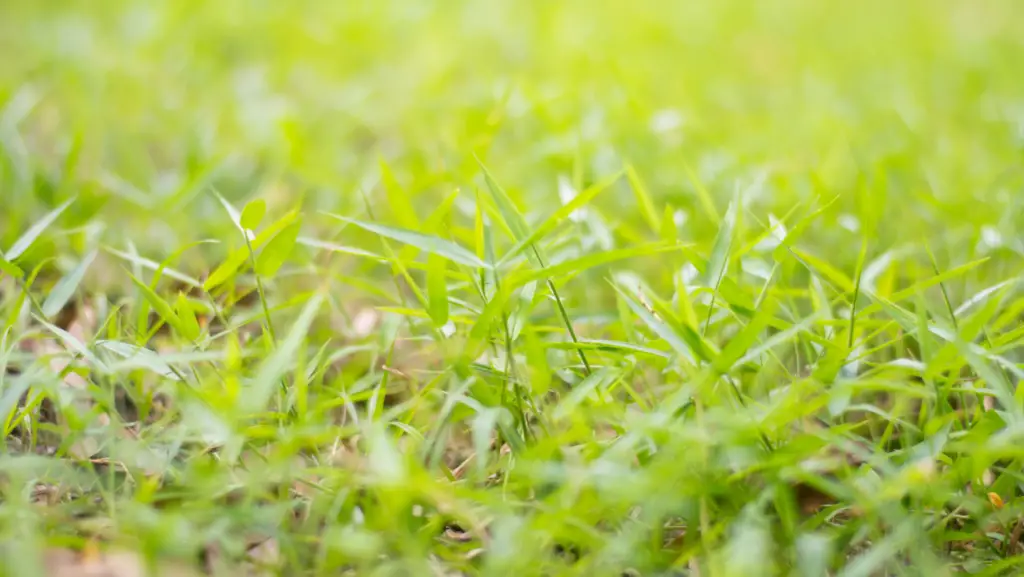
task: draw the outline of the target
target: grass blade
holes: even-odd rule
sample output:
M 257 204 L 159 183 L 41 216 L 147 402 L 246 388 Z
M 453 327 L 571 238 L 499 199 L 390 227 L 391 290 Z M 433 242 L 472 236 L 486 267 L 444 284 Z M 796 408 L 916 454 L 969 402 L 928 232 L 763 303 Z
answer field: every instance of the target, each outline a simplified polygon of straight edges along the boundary
M 274 236 L 262 250 L 256 260 L 255 272 L 262 277 L 273 277 L 291 255 L 297 240 L 301 226 L 299 222 L 295 222 Z
M 440 327 L 448 323 L 449 313 L 448 288 L 447 289 L 446 275 L 447 261 L 439 255 L 432 254 L 428 257 L 427 270 L 427 290 L 428 314 L 436 326 Z
M 254 199 L 246 204 L 239 218 L 239 223 L 242 228 L 248 230 L 255 230 L 261 223 L 266 213 L 266 202 L 262 199 Z
M 87 270 L 97 255 L 97 251 L 93 250 L 84 257 L 68 274 L 61 278 L 53 288 L 42 305 L 42 312 L 48 319 L 61 311 L 74 294 L 82 280 Z
M 457 263 L 476 268 L 490 268 L 490 266 L 481 260 L 471 251 L 453 242 L 435 236 L 375 223 L 358 220 L 328 213 L 324 214 L 338 220 L 355 225 L 366 230 L 387 238 L 411 245 L 425 252 L 438 255 Z
M 203 284 L 203 290 L 211 291 L 233 277 L 238 271 L 249 259 L 249 246 L 243 246 L 232 251 L 224 261 L 214 270 Z M 250 243 L 253 251 L 260 248 L 280 232 L 295 222 L 299 217 L 298 211 L 294 210 L 285 214 L 282 218 L 268 226 L 256 236 Z
M 245 396 L 240 399 L 240 407 L 244 413 L 251 413 L 259 411 L 266 407 L 273 393 L 275 386 L 286 374 L 290 367 L 297 359 L 300 348 L 305 341 L 311 325 L 323 302 L 323 294 L 317 293 L 306 305 L 280 345 L 261 365 Z
M 148 285 L 129 273 L 130 278 L 142 294 L 145 299 L 156 313 L 170 326 L 183 336 L 186 336 L 186 332 L 178 316 L 168 302 L 159 295 Z
M 71 197 L 49 212 L 36 222 L 20 237 L 19 237 L 5 253 L 5 258 L 11 261 L 16 261 L 37 239 L 71 204 L 75 201 L 76 197 Z
M 24 272 L 20 268 L 9 261 L 2 256 L 0 256 L 0 272 L 3 272 L 15 278 L 21 278 L 24 276 Z

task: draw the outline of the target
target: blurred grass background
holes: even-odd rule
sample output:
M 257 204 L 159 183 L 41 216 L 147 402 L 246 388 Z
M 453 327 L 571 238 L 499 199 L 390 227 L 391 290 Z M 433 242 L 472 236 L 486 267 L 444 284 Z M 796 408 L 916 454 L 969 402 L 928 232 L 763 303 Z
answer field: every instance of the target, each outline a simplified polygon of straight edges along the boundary
M 415 228 L 393 200 L 396 185 L 423 219 L 458 189 L 451 216 L 441 212 L 446 237 L 474 246 L 475 193 L 483 187 L 479 157 L 533 223 L 555 212 L 566 198 L 632 164 L 652 197 L 651 207 L 639 201 L 627 179 L 618 179 L 556 243 L 556 249 L 583 255 L 651 241 L 663 219 L 700 254 L 713 253 L 730 198 L 743 197 L 737 244 L 747 243 L 791 211 L 802 217 L 833 200 L 797 240 L 801 248 L 847 276 L 907 247 L 912 254 L 879 264 L 882 297 L 983 256 L 992 258 L 908 303 L 922 325 L 945 322 L 944 297 L 957 304 L 1020 274 L 1024 217 L 1024 3 L 1013 0 L 622 2 L 487 2 L 59 1 L 7 0 L 0 3 L 0 246 L 7 249 L 46 212 L 75 194 L 77 199 L 18 262 L 26 271 L 43 262 L 47 288 L 99 243 L 159 261 L 197 240 L 219 239 L 187 250 L 175 266 L 199 278 L 243 243 L 212 189 L 240 208 L 253 198 L 266 199 L 272 219 L 301 204 L 304 236 L 330 241 L 339 224 L 316 210 Z M 270 455 L 249 472 L 207 457 L 207 447 L 167 466 L 180 483 L 151 489 L 172 504 L 158 511 L 143 488 L 106 488 L 92 472 L 76 477 L 85 491 L 109 496 L 110 519 L 72 530 L 66 520 L 94 506 L 71 500 L 57 513 L 6 512 L 64 540 L 115 526 L 156 551 L 189 555 L 215 537 L 235 536 L 252 526 L 274 531 L 291 521 L 291 501 L 264 488 L 267 479 L 319 478 L 327 489 L 304 502 L 312 513 L 277 536 L 291 567 L 305 566 L 315 545 L 319 569 L 329 573 L 335 545 L 368 568 L 385 549 L 422 561 L 446 520 L 407 514 L 416 498 L 451 507 L 463 519 L 496 518 L 483 571 L 517 571 L 548 554 L 552 540 L 575 540 L 597 551 L 570 569 L 578 575 L 639 560 L 655 568 L 697 553 L 739 574 L 761 563 L 776 536 L 756 507 L 771 497 L 735 471 L 780 475 L 846 439 L 843 426 L 790 444 L 790 422 L 817 414 L 832 385 L 803 378 L 800 347 L 841 342 L 847 292 L 821 282 L 820 268 L 779 259 L 779 277 L 764 276 L 771 248 L 724 268 L 750 303 L 768 289 L 787 302 L 785 322 L 800 323 L 809 307 L 836 313 L 786 353 L 741 385 L 778 413 L 738 410 L 721 386 L 702 423 L 663 408 L 694 376 L 658 338 L 645 338 L 628 306 L 593 272 L 563 288 L 575 320 L 593 314 L 591 335 L 657 347 L 656 354 L 605 350 L 606 366 L 649 385 L 653 405 L 644 413 L 615 385 L 602 381 L 597 401 L 563 391 L 567 404 L 538 406 L 558 426 L 494 469 L 512 478 L 507 487 L 442 482 L 409 451 L 385 463 L 398 467 L 394 478 L 359 485 L 370 497 L 348 490 L 365 479 L 343 467 L 313 473 L 301 450 L 343 430 L 331 420 L 342 392 L 375 399 L 397 338 L 414 375 L 410 402 L 387 414 L 406 427 L 404 441 L 448 441 L 443 405 L 462 434 L 510 403 L 503 394 L 515 372 L 480 374 L 472 387 L 431 380 L 476 316 L 472 307 L 453 306 L 464 318 L 451 341 L 413 321 L 387 316 L 317 391 L 309 421 L 252 425 L 213 385 L 207 391 L 238 441 Z M 821 529 L 843 535 L 830 566 L 844 566 L 849 543 L 887 546 L 939 568 L 940 546 L 963 535 L 929 532 L 922 519 L 954 499 L 969 501 L 970 529 L 988 528 L 990 510 L 980 493 L 965 497 L 960 488 L 1010 449 L 985 446 L 988 422 L 979 417 L 957 432 L 978 448 L 977 461 L 961 456 L 935 480 L 906 462 L 911 442 L 945 444 L 954 410 L 911 413 L 931 392 L 909 375 L 857 374 L 844 383 L 880 406 L 857 406 L 873 465 L 842 481 L 844 505 L 882 502 L 872 516 Z M 390 284 L 368 282 L 393 271 L 369 259 L 323 263 L 311 249 L 291 259 L 280 277 L 266 281 L 279 320 L 340 268 L 348 276 L 329 293 L 339 309 L 394 298 Z M 880 330 L 866 373 L 889 360 L 916 361 L 920 347 L 876 307 L 858 330 Z M 714 499 L 715 515 L 677 558 L 663 559 L 662 542 L 642 532 L 670 515 L 696 517 Z M 679 302 L 688 255 L 649 254 L 630 260 L 631 273 Z M 83 286 L 134 313 L 144 298 L 116 300 L 133 290 L 119 260 L 99 258 Z M 697 303 L 708 342 L 724 347 L 749 320 L 705 298 Z M 1013 284 L 974 329 L 998 325 L 1009 358 L 1021 337 L 1013 331 L 1022 306 Z M 332 318 L 313 327 L 302 346 L 353 345 L 351 325 Z M 950 388 L 974 365 L 946 342 L 932 370 Z M 177 422 L 114 447 L 126 453 L 182 443 Z M 525 339 L 561 334 L 559 321 L 546 300 L 523 322 Z M 578 385 L 576 357 L 546 350 L 556 376 Z M 450 275 L 453 296 L 476 304 L 468 275 Z M 763 418 L 780 452 L 760 454 L 761 430 L 745 418 Z M 455 391 L 485 408 L 452 408 L 432 394 Z M 378 250 L 379 241 L 351 226 L 344 236 L 355 247 Z M 241 503 L 208 505 L 226 486 L 249 492 Z M 778 537 L 793 562 L 804 526 Z M 212 353 L 238 354 L 226 338 L 201 343 Z M 225 374 L 247 383 L 254 365 L 237 362 Z M 38 329 L 13 314 L 21 339 L 38 339 Z M 107 330 L 109 339 L 135 340 L 126 321 Z M 182 421 L 204 419 L 182 392 Z M 370 530 L 340 519 L 359 509 Z M 629 513 L 637 502 L 646 507 L 642 530 Z M 218 385 L 220 366 L 194 378 Z M 1004 485 L 1017 492 L 1016 469 L 1008 466 Z M 636 445 L 604 443 L 611 430 Z M 842 575 L 867 575 L 868 559 Z M 643 453 L 648 432 L 662 452 Z M 474 565 L 468 553 L 451 564 Z M 398 184 L 382 176 L 381 159 Z
M 1020 154 L 1024 137 L 1021 62 L 1024 7 L 1013 1 L 722 2 L 431 2 L 38 2 L 12 0 L 0 7 L 0 48 L 8 55 L 0 69 L 8 170 L 17 173 L 19 185 L 7 191 L 3 241 L 11 242 L 36 202 L 54 203 L 68 154 L 75 151 L 74 180 L 96 199 L 117 199 L 103 209 L 114 217 L 143 209 L 167 223 L 134 240 L 172 247 L 222 226 L 215 201 L 198 191 L 212 181 L 232 200 L 270 189 L 272 199 L 306 195 L 312 207 L 346 211 L 361 208 L 358 190 L 373 195 L 378 156 L 388 159 L 420 208 L 473 179 L 476 153 L 534 210 L 553 205 L 558 175 L 589 183 L 631 161 L 656 196 L 691 214 L 685 233 L 701 239 L 718 225 L 702 215 L 687 167 L 721 200 L 731 198 L 735 184 L 758 188 L 752 200 L 762 214 L 819 195 L 840 195 L 841 213 L 857 214 L 857 189 L 882 181 L 869 198 L 893 225 L 913 215 L 914 226 L 880 226 L 881 242 L 889 245 L 931 235 L 972 243 L 971 232 L 989 224 L 1012 243 L 1019 217 Z M 624 193 L 612 201 L 629 212 L 631 197 Z

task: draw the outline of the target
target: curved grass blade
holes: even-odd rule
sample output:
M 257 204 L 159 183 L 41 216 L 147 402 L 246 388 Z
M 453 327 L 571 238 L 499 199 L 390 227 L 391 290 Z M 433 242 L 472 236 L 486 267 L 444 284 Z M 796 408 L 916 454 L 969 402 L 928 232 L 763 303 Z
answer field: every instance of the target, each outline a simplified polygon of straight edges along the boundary
M 36 222 L 20 237 L 19 237 L 5 253 L 5 258 L 13 262 L 26 251 L 49 226 L 75 201 L 76 197 L 71 197 L 49 212 Z
M 61 311 L 74 294 L 82 280 L 87 270 L 97 255 L 97 251 L 93 250 L 84 257 L 68 274 L 61 278 L 53 288 L 42 305 L 42 312 L 48 319 Z
M 472 252 L 458 244 L 435 236 L 399 228 L 349 218 L 329 213 L 323 213 L 332 218 L 355 225 L 366 230 L 387 238 L 411 245 L 425 252 L 442 256 L 454 262 L 468 266 L 487 269 L 492 268 L 488 264 L 481 260 Z

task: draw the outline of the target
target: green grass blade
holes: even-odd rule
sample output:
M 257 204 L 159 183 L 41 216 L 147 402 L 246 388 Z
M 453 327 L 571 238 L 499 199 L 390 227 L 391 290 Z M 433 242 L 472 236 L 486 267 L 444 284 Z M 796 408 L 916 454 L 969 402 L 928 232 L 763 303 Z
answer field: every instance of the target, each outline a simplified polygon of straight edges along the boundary
M 327 213 L 327 215 L 338 220 L 355 225 L 366 230 L 387 238 L 411 245 L 427 253 L 439 255 L 457 263 L 476 268 L 491 268 L 488 264 L 479 259 L 475 254 L 462 246 L 439 237 L 371 222 L 367 222 Z
M 94 250 L 89 253 L 66 275 L 59 280 L 49 293 L 42 306 L 42 313 L 49 319 L 61 311 L 74 294 L 96 256 L 98 251 Z
M 724 274 L 728 265 L 729 254 L 732 246 L 739 208 L 736 202 L 732 202 L 727 210 L 726 215 L 721 223 L 708 259 L 708 265 L 705 272 L 704 285 L 710 288 L 716 288 Z
M 378 162 L 383 186 L 392 215 L 400 227 L 414 231 L 420 227 L 419 219 L 406 192 L 395 177 L 391 169 L 384 159 L 380 158 Z
M 696 363 L 696 356 L 685 338 L 677 334 L 666 324 L 657 318 L 623 289 L 617 286 L 613 286 L 636 316 L 640 318 L 655 334 L 667 343 L 679 355 L 691 363 Z
M 265 200 L 261 199 L 254 199 L 246 204 L 239 218 L 239 223 L 242 228 L 248 230 L 254 230 L 258 228 L 264 217 L 267 209 Z
M 24 276 L 24 272 L 20 268 L 9 261 L 2 256 L 0 256 L 0 272 L 3 272 L 15 278 L 21 278 Z
M 738 360 L 754 346 L 761 334 L 768 326 L 775 309 L 774 302 L 769 300 L 757 310 L 752 321 L 745 325 L 736 336 L 731 339 L 714 361 L 713 366 L 721 373 L 727 373 L 731 371 Z
M 203 284 L 203 289 L 207 291 L 213 290 L 234 276 L 239 270 L 250 258 L 249 249 L 246 245 L 232 251 L 228 256 L 209 276 Z M 260 248 L 284 229 L 293 224 L 299 217 L 299 212 L 294 210 L 287 213 L 280 219 L 269 225 L 250 242 L 253 250 Z
M 19 237 L 5 253 L 5 258 L 10 261 L 16 261 L 38 238 L 42 233 L 46 231 L 67 208 L 75 201 L 77 197 L 71 197 L 50 211 L 37 221 L 24 233 Z
M 186 332 L 181 321 L 169 303 L 159 295 L 148 285 L 129 273 L 130 278 L 142 294 L 145 299 L 156 313 L 170 326 L 184 336 Z
M 284 377 L 299 355 L 299 349 L 305 343 L 310 328 L 325 298 L 317 292 L 308 302 L 278 347 L 261 365 L 246 393 L 238 402 L 243 415 L 263 410 L 269 402 L 277 384 Z
M 632 165 L 627 165 L 625 170 L 628 182 L 637 200 L 641 213 L 651 230 L 656 233 L 659 231 L 661 225 L 654 203 L 644 183 Z
M 571 214 L 590 203 L 597 195 L 612 186 L 622 175 L 616 174 L 586 189 L 560 208 L 532 231 L 529 235 L 522 239 L 499 260 L 496 266 L 501 266 L 533 245 L 560 224 L 566 221 Z
M 447 261 L 439 255 L 432 254 L 428 257 L 426 278 L 428 307 L 428 313 L 437 328 L 448 323 L 449 311 L 448 290 L 446 276 Z
M 269 240 L 256 259 L 255 271 L 260 276 L 269 278 L 274 276 L 280 268 L 290 257 L 295 246 L 301 227 L 300 222 L 294 222 Z
M 492 199 L 495 203 L 503 220 L 513 234 L 516 241 L 521 241 L 529 237 L 530 230 L 524 218 L 512 200 L 481 161 L 477 159 Z

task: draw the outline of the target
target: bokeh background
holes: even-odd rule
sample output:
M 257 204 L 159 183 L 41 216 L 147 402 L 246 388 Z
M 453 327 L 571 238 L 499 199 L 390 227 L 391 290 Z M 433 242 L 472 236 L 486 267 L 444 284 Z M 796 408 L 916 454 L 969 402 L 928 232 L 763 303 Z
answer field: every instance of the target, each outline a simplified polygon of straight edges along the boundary
M 683 236 L 709 239 L 717 225 L 696 195 L 693 175 L 719 202 L 719 212 L 740 186 L 752 211 L 763 215 L 838 194 L 841 208 L 822 219 L 822 238 L 855 226 L 868 204 L 892 223 L 911 217 L 915 226 L 881 226 L 878 239 L 882 245 L 945 239 L 973 247 L 985 226 L 993 243 L 1019 251 L 1021 156 L 1024 143 L 1023 6 L 1011 0 L 861 1 L 588 2 L 284 2 L 258 1 L 82 2 L 10 0 L 0 5 L 0 98 L 4 155 L 0 244 L 10 244 L 37 203 L 51 206 L 71 190 L 82 195 L 67 218 L 101 210 L 137 243 L 157 251 L 212 234 L 225 225 L 219 205 L 206 191 L 211 183 L 233 202 L 260 195 L 281 207 L 303 197 L 306 207 L 351 213 L 364 210 L 362 194 L 379 199 L 379 157 L 387 160 L 419 208 L 427 211 L 456 186 L 470 194 L 478 179 L 477 154 L 533 214 L 556 207 L 559 177 L 579 187 L 633 163 L 655 197 L 684 212 Z M 639 224 L 633 197 L 624 183 L 601 205 L 623 226 Z M 155 226 L 138 213 L 161 215 L 168 226 Z M 869 204 L 856 192 L 868 186 L 873 189 Z
M 0 510 L 12 522 L 1 524 L 20 560 L 29 545 L 80 544 L 84 534 L 136 537 L 150 551 L 195 559 L 212 541 L 232 542 L 235 559 L 247 555 L 252 527 L 275 534 L 292 567 L 309 564 L 296 552 L 352 548 L 346 554 L 370 566 L 388 549 L 416 563 L 419 572 L 448 520 L 411 514 L 422 498 L 494 521 L 494 539 L 483 562 L 466 553 L 454 563 L 482 563 L 484 574 L 521 574 L 568 537 L 591 548 L 572 572 L 683 565 L 690 554 L 712 557 L 737 575 L 755 574 L 775 555 L 779 568 L 810 557 L 799 541 L 817 547 L 817 566 L 844 566 L 867 541 L 878 549 L 853 561 L 848 576 L 905 552 L 913 569 L 951 568 L 965 550 L 975 569 L 1006 553 L 983 536 L 997 524 L 1018 528 L 1020 445 L 990 411 L 955 432 L 954 460 L 938 454 L 959 419 L 945 397 L 973 390 L 980 355 L 1002 354 L 1006 366 L 1018 362 L 1024 239 L 1024 3 L 1019 0 L 0 0 L 0 249 L 8 250 L 44 213 L 76 198 L 26 253 L 16 256 L 24 271 L 43 270 L 31 290 L 49 299 L 61 281 L 79 317 L 115 318 L 82 339 L 224 353 L 228 368 L 199 368 L 195 385 L 221 412 L 195 410 L 186 387 L 167 386 L 174 425 L 142 428 L 142 438 L 119 438 L 120 425 L 95 428 L 113 457 L 147 455 L 154 446 L 179 485 L 159 488 L 167 507 L 151 506 L 149 488 Z M 474 366 L 473 389 L 446 373 L 476 326 L 484 300 L 472 284 L 476 277 L 435 263 L 459 332 L 398 300 L 405 284 L 374 281 L 398 274 L 377 258 L 326 257 L 315 242 L 379 252 L 381 239 L 323 214 L 433 231 L 465 247 L 482 248 L 473 229 L 485 163 L 533 226 L 578 192 L 631 165 L 650 196 L 638 194 L 638 179 L 620 178 L 542 242 L 551 262 L 636 246 L 619 286 L 651 297 L 663 314 L 694 296 L 702 334 L 646 329 L 637 319 L 647 310 L 606 282 L 608 268 L 560 273 L 564 303 L 584 337 L 614 339 L 620 348 L 589 353 L 618 373 L 569 392 L 583 378 L 560 318 L 544 287 L 516 293 L 518 328 L 527 342 Z M 302 241 L 273 278 L 264 279 L 270 307 L 254 296 L 254 275 L 235 275 L 251 298 L 234 309 L 230 329 L 197 344 L 170 331 L 149 341 L 148 302 L 160 302 L 130 283 L 126 268 L 145 278 L 167 257 L 195 285 L 243 241 L 214 191 L 238 208 L 262 198 L 270 206 L 266 223 L 302 209 Z M 510 484 L 479 487 L 450 481 L 422 463 L 468 448 L 445 442 L 483 430 L 482 455 L 515 376 L 514 353 L 527 356 L 531 400 L 556 424 L 500 473 Z M 338 446 L 340 426 L 331 420 L 349 394 L 368 401 L 395 382 L 419 406 L 392 415 L 416 451 L 367 450 L 405 472 L 376 485 L 352 465 L 313 467 L 303 453 L 310 443 Z M 850 447 L 853 428 L 874 448 L 838 485 L 843 506 L 870 514 L 819 531 L 796 526 L 797 496 L 786 533 L 757 509 L 773 497 L 736 470 L 761 471 L 789 495 L 791 474 L 829 449 Z M 327 351 L 330 378 L 313 385 L 311 416 L 253 427 L 220 379 L 247 384 L 294 359 L 273 357 L 271 337 L 240 361 L 241 344 L 258 346 L 264 305 L 294 350 Z M 723 384 L 703 417 L 679 418 L 696 367 L 680 361 L 681 334 L 773 358 L 761 330 L 787 339 L 778 357 L 744 369 L 733 386 L 752 400 L 740 409 Z M 15 278 L 2 277 L 0 305 L 24 348 L 3 358 L 26 370 L 63 354 L 17 299 Z M 302 499 L 311 515 L 296 522 L 288 494 L 265 505 L 267 479 L 323 480 L 329 489 Z M 208 430 L 272 454 L 251 472 L 214 458 Z M 992 490 L 1009 506 L 986 500 L 986 487 L 963 489 L 1001 458 L 1018 458 Z M 763 295 L 785 302 L 773 328 L 746 332 Z M 801 260 L 758 237 L 784 219 Z M 661 541 L 667 516 L 701 527 L 674 545 Z M 867 312 L 860 281 L 881 299 L 898 297 L 911 313 L 881 306 Z M 983 349 L 955 348 L 956 313 L 969 340 L 996 335 Z M 964 503 L 963 524 L 934 528 L 925 523 Z M 633 378 L 653 400 L 648 408 L 615 387 Z M 301 308 L 322 290 L 332 308 L 315 319 Z M 693 243 L 689 253 L 644 250 L 646 241 Z M 795 432 L 792 425 L 834 410 L 828 427 Z M 102 494 L 105 475 L 82 474 L 82 492 Z M 857 331 L 876 330 L 857 347 L 848 304 L 860 304 Z M 209 496 L 238 487 L 246 498 L 216 505 Z M 105 394 L 150 376 L 110 378 Z M 428 260 L 406 245 L 392 264 Z M 171 296 L 180 289 L 162 278 L 154 290 Z M 730 200 L 743 199 L 736 219 L 724 217 Z M 760 452 L 767 429 L 780 450 Z M 186 434 L 202 445 L 177 454 Z M 456 412 L 446 393 L 469 398 Z M 54 392 L 68 390 L 48 366 Z M 499 255 L 513 243 L 497 233 Z

